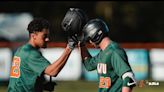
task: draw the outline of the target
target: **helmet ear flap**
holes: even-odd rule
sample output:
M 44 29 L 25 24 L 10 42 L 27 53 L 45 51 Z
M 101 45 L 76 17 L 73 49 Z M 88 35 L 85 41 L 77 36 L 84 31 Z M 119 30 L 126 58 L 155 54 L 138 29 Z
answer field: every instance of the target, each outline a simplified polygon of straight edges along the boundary
M 63 22 L 62 27 L 64 30 L 65 31 L 70 29 L 70 24 L 68 22 L 70 21 L 65 21 L 67 22 Z
M 61 25 L 64 31 L 66 31 L 70 30 L 71 26 L 71 24 L 73 20 L 72 15 L 73 17 L 73 12 L 70 10 L 68 10 L 63 20 L 62 21 Z

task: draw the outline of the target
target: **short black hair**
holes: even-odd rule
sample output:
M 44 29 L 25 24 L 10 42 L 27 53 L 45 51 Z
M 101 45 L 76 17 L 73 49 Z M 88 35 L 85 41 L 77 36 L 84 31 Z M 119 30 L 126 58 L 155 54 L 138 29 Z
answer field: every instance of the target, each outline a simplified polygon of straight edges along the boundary
M 30 22 L 27 29 L 29 32 L 30 33 L 37 32 L 41 32 L 42 30 L 42 29 L 46 28 L 44 29 L 49 29 L 50 25 L 48 21 L 49 20 L 47 20 L 43 18 L 36 18 Z

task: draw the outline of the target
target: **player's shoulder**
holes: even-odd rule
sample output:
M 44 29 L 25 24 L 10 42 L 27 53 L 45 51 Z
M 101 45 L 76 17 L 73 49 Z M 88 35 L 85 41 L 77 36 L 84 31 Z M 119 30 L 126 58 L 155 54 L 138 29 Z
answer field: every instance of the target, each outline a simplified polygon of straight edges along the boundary
M 116 42 L 112 41 L 111 45 L 112 51 L 112 53 L 119 54 L 125 54 L 125 50 Z
M 24 49 L 25 45 L 26 44 L 22 45 L 16 49 L 15 53 L 13 54 L 16 56 L 22 57 L 26 57 L 28 53 L 25 49 L 25 47 Z
M 23 45 L 20 47 L 21 52 L 22 51 L 28 53 L 34 50 L 32 48 L 30 45 L 30 44 L 27 43 Z
M 117 42 L 113 41 L 109 44 L 109 48 L 114 51 L 123 51 L 125 49 L 121 48 L 121 47 Z
M 23 52 L 30 55 L 31 56 L 39 55 L 40 54 L 38 50 L 36 48 L 32 47 L 32 45 L 28 43 L 24 44 L 21 48 L 22 52 Z

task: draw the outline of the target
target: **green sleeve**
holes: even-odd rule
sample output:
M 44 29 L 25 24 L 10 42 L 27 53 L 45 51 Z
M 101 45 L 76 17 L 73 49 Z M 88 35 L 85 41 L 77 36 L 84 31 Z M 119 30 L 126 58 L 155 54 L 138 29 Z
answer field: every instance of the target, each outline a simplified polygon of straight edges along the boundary
M 50 64 L 48 60 L 42 56 L 42 55 L 39 51 L 37 52 L 38 51 L 34 51 L 29 55 L 28 60 L 28 65 L 33 72 L 34 70 L 35 74 L 36 72 L 39 77 L 41 74 L 49 64 Z
M 113 52 L 111 58 L 111 63 L 113 67 L 116 74 L 121 77 L 122 75 L 123 74 L 128 71 L 131 71 L 131 69 L 128 63 L 128 61 L 126 57 L 126 54 L 121 52 L 122 53 L 114 51 Z
M 97 67 L 97 65 L 98 61 L 97 63 L 98 57 L 99 56 L 94 56 L 94 57 L 86 59 L 84 62 L 84 64 L 85 68 L 89 71 L 95 70 Z

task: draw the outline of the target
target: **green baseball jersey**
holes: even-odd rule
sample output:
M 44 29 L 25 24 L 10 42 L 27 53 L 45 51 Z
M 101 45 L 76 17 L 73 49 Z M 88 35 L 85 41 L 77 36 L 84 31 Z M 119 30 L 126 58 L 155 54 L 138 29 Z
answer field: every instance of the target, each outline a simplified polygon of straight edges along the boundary
M 10 78 L 8 88 L 8 92 L 34 92 L 35 89 L 34 88 L 36 81 L 37 77 L 41 76 L 41 75 L 46 67 L 50 64 L 48 60 L 44 58 L 39 50 L 33 47 L 29 44 L 28 43 L 18 48 L 13 58 L 12 64 L 10 72 Z
M 106 50 L 101 50 L 98 54 L 98 55 L 91 58 L 89 58 L 84 61 L 84 65 L 86 68 L 86 69 L 90 71 L 93 70 L 97 69 L 97 71 L 99 79 L 99 92 L 121 92 L 123 83 L 122 76 L 125 72 L 132 71 L 130 65 L 129 65 L 126 53 L 124 50 L 125 49 L 120 48 L 118 44 L 117 43 L 112 41 L 105 49 Z

